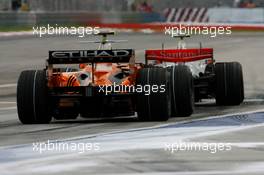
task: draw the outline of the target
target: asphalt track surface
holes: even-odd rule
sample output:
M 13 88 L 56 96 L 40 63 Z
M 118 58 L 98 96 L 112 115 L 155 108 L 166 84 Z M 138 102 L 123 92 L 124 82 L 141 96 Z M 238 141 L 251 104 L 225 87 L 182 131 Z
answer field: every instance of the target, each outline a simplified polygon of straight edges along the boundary
M 199 46 L 198 42 L 203 42 L 203 47 L 213 47 L 215 51 L 215 57 L 217 61 L 238 61 L 242 63 L 244 70 L 246 100 L 241 106 L 231 107 L 218 107 L 214 105 L 214 101 L 206 101 L 196 105 L 196 112 L 189 118 L 173 118 L 166 122 L 137 122 L 135 117 L 131 117 L 111 119 L 82 119 L 66 121 L 54 121 L 48 125 L 21 125 L 17 118 L 15 98 L 15 85 L 20 71 L 27 69 L 36 69 L 43 68 L 45 64 L 44 60 L 47 56 L 48 50 L 67 49 L 94 49 L 96 45 L 79 43 L 81 39 L 74 37 L 24 37 L 0 38 L 0 148 L 0 175 L 29 174 L 139 174 L 191 174 L 195 175 L 216 174 L 264 174 L 264 104 L 263 49 L 264 37 L 263 33 L 237 33 L 232 35 L 214 38 L 197 36 L 187 40 L 190 46 Z M 142 61 L 144 57 L 144 49 L 149 48 L 160 48 L 163 41 L 166 47 L 171 48 L 176 46 L 175 39 L 159 34 L 120 34 L 114 39 L 126 39 L 130 42 L 117 44 L 116 48 L 133 48 L 137 50 L 137 61 Z M 212 143 L 221 143 L 231 146 L 231 150 L 219 150 L 215 153 L 211 153 L 210 150 L 169 150 L 168 145 L 190 144 L 195 143 L 202 145 Z M 84 153 L 79 153 L 82 149 L 66 149 L 42 150 L 41 154 L 39 147 L 34 147 L 33 143 L 49 141 L 55 145 L 56 143 L 75 144 L 79 146 L 83 144 L 93 144 L 92 150 L 87 149 Z

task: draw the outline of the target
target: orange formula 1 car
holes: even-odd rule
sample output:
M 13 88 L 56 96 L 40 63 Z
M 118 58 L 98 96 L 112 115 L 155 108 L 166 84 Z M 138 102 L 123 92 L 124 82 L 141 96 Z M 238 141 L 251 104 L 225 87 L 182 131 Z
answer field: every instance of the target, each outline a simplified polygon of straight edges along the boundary
M 215 98 L 218 105 L 238 105 L 243 101 L 244 97 L 242 68 L 240 64 L 235 62 L 227 63 L 215 63 L 213 56 L 213 49 L 209 48 L 187 49 L 186 50 L 182 35 L 177 49 L 165 50 L 146 50 L 145 64 L 141 63 L 135 63 L 135 52 L 131 49 L 112 49 L 111 45 L 114 41 L 107 40 L 107 35 L 113 34 L 111 31 L 98 34 L 103 37 L 99 47 L 97 50 L 84 50 L 50 51 L 47 61 L 47 67 L 43 70 L 35 70 L 23 71 L 19 77 L 17 89 L 17 97 L 18 117 L 23 124 L 30 124 L 49 123 L 53 117 L 58 120 L 69 119 L 75 119 L 79 116 L 86 118 L 101 117 L 134 116 L 136 112 L 139 120 L 144 121 L 165 121 L 174 116 L 189 116 L 193 113 L 194 107 L 194 102 L 207 98 Z M 77 68 L 62 67 L 59 65 L 77 65 Z

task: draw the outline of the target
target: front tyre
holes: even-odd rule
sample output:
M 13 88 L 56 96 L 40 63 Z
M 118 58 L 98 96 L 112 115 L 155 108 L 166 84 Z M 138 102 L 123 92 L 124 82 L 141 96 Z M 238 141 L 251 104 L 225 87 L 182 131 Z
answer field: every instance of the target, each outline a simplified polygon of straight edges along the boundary
M 45 124 L 50 123 L 52 117 L 50 114 L 48 104 L 48 89 L 47 84 L 46 71 L 42 70 L 30 70 L 26 71 L 23 71 L 20 75 L 17 85 L 17 103 L 18 117 L 22 124 Z

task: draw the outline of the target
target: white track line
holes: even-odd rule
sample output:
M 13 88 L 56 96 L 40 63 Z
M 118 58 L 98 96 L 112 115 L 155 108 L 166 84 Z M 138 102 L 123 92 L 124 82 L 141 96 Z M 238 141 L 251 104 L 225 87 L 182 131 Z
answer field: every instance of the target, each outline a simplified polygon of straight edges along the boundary
M 16 84 L 2 84 L 1 86 L 0 84 L 0 88 L 4 88 L 15 87 L 18 85 Z
M 245 99 L 244 102 L 263 102 L 264 100 L 264 99 Z
M 13 106 L 15 107 L 10 107 L 0 108 L 0 111 L 11 110 L 17 109 L 17 107 Z
M 244 115 L 257 113 L 264 112 L 264 109 L 260 109 L 262 110 L 255 110 L 244 112 L 232 113 L 221 115 L 215 115 L 207 117 L 201 118 L 188 119 L 181 121 L 177 121 L 172 123 L 164 124 L 158 124 L 153 126 L 147 127 L 142 127 L 134 129 L 126 129 L 117 131 L 107 132 L 98 133 L 98 134 L 85 135 L 74 137 L 72 137 L 60 140 L 61 141 L 68 141 L 77 140 L 88 139 L 92 137 L 95 137 L 109 135 L 122 133 L 135 132 L 144 130 L 148 130 L 157 129 L 163 127 L 169 127 L 169 126 L 182 124 L 199 121 L 204 121 L 214 119 L 224 118 L 225 117 L 237 115 Z M 264 126 L 264 124 L 258 124 L 253 126 L 254 127 Z M 253 127 L 251 126 L 244 126 L 244 129 L 249 129 L 249 127 Z M 240 128 L 241 130 L 241 127 Z
M 16 102 L 12 102 L 4 101 L 0 101 L 0 104 L 16 104 Z
M 33 31 L 22 31 L 18 32 L 0 32 L 0 37 L 6 37 L 21 36 L 28 36 L 33 35 Z

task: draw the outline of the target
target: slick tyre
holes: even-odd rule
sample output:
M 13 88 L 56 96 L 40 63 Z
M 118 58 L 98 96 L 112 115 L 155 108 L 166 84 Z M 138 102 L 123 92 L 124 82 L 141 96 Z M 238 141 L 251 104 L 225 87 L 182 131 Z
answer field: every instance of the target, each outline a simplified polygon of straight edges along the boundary
M 242 103 L 244 99 L 244 90 L 243 73 L 241 64 L 237 62 L 231 62 L 229 63 L 216 63 L 215 68 L 215 89 L 216 101 L 217 105 L 238 105 Z
M 193 113 L 194 109 L 194 91 L 193 78 L 190 69 L 185 65 L 178 65 L 170 68 L 171 86 L 172 107 L 171 108 L 172 112 L 172 117 L 185 117 L 189 116 Z
M 143 88 L 143 92 L 137 94 L 137 100 L 136 107 L 139 121 L 165 121 L 169 119 L 171 110 L 171 102 L 169 82 L 169 75 L 166 69 L 162 68 L 144 68 L 139 71 L 137 78 L 137 87 L 140 86 Z M 154 88 L 155 86 L 155 92 L 150 90 L 150 89 Z M 158 87 L 158 92 L 156 87 Z
M 52 118 L 49 112 L 50 111 L 48 105 L 48 89 L 47 85 L 46 72 L 43 70 L 30 70 L 28 71 L 23 71 L 20 75 L 17 85 L 17 107 L 19 120 L 24 124 L 46 124 L 50 122 Z

